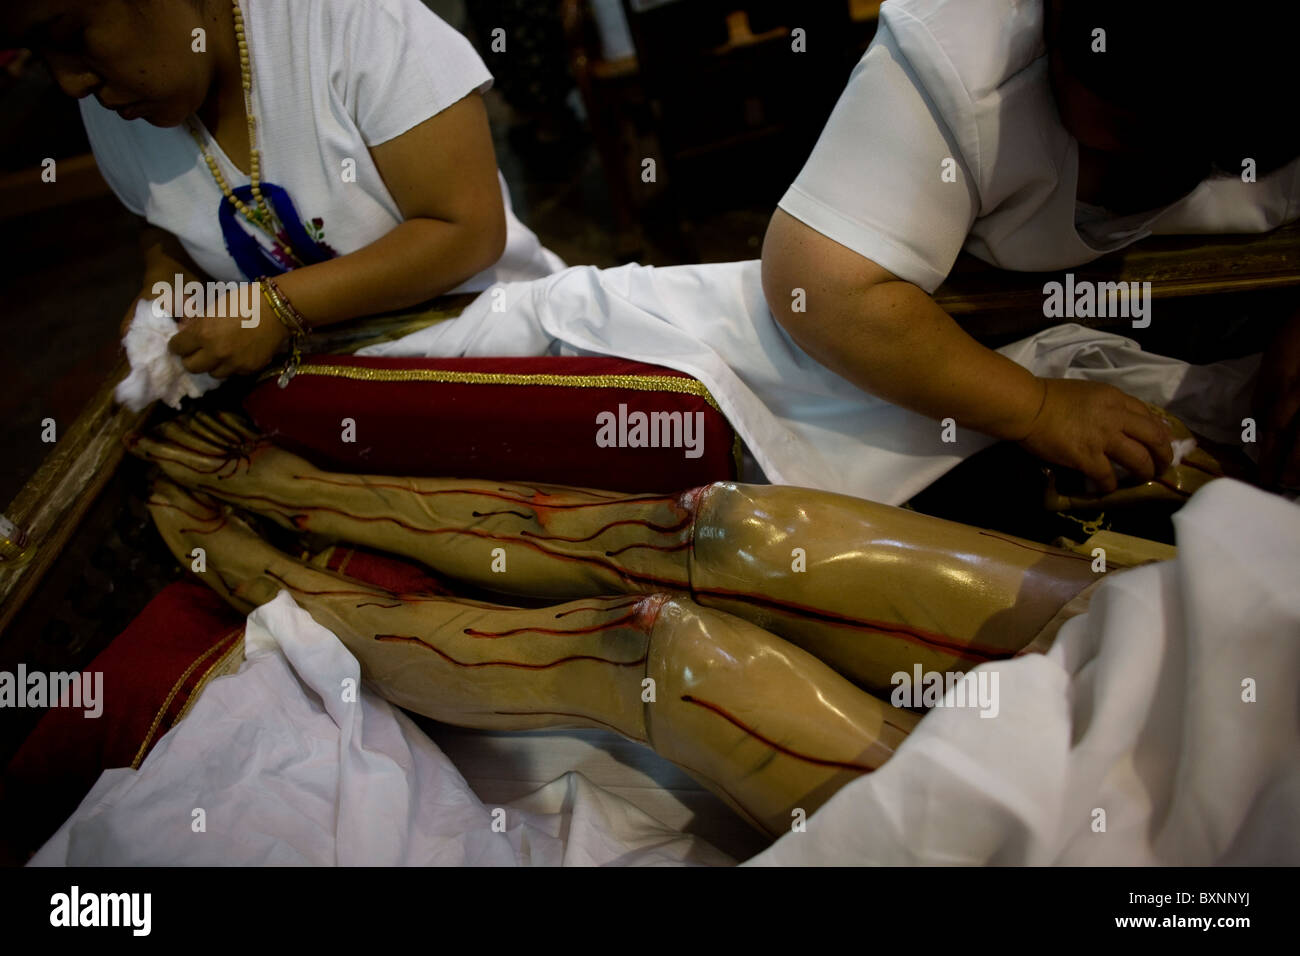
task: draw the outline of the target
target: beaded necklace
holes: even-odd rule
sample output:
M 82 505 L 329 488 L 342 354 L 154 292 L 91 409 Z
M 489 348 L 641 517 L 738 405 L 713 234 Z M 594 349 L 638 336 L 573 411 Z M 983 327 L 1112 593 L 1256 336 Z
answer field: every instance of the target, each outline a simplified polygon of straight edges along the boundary
M 250 157 L 250 185 L 257 209 L 251 209 L 233 193 L 208 147 L 197 123 L 192 118 L 188 126 L 211 173 L 225 197 L 246 220 L 266 235 L 278 249 L 297 265 L 303 264 L 287 241 L 282 238 L 283 228 L 261 191 L 260 158 L 256 135 L 256 121 L 252 98 L 252 74 L 251 59 L 246 37 L 242 12 L 238 0 L 232 0 L 235 31 L 240 61 L 241 79 L 248 130 Z

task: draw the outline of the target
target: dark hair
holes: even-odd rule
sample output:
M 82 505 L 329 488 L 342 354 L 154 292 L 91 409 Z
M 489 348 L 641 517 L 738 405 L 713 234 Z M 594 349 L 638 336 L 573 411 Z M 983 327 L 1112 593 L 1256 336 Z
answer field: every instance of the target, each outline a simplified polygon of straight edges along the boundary
M 1051 55 L 1058 57 L 1068 76 L 1104 101 L 1126 109 L 1215 166 L 1240 173 L 1242 159 L 1255 158 L 1260 174 L 1300 156 L 1300 124 L 1295 123 L 1298 51 L 1295 49 L 1300 3 L 1289 0 L 1274 3 L 1244 0 L 1045 0 L 1045 38 Z M 1095 49 L 1099 41 L 1097 30 L 1104 31 L 1104 52 Z

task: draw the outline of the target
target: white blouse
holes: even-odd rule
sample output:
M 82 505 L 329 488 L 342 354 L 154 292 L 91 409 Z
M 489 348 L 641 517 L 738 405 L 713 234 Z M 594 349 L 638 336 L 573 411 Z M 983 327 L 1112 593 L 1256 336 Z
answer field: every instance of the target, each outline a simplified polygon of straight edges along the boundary
M 245 31 L 250 48 L 264 195 L 271 186 L 285 190 L 296 217 L 276 203 L 276 213 L 316 244 L 324 257 L 356 251 L 385 235 L 404 220 L 369 154 L 369 148 L 396 138 L 471 93 L 488 89 L 493 77 L 467 40 L 416 0 L 243 0 Z M 127 121 L 88 97 L 81 101 L 81 113 L 101 172 L 126 207 L 176 236 L 200 268 L 221 282 L 248 279 L 233 256 L 220 219 L 224 197 L 187 128 L 157 128 L 142 119 Z M 453 291 L 479 291 L 498 282 L 525 280 L 549 274 L 564 266 L 513 214 L 505 181 L 501 179 L 508 224 L 507 247 L 500 261 Z M 250 183 L 208 135 L 208 145 L 230 187 L 237 191 Z M 270 242 L 227 211 L 226 220 L 265 248 Z
M 1154 233 L 1259 233 L 1292 221 L 1300 214 L 1300 159 L 1248 184 L 1237 177 L 1208 179 L 1178 202 L 1133 221 L 1098 222 L 1095 211 L 1077 207 L 1078 146 L 1060 120 L 1048 79 L 1042 0 L 890 0 L 882 6 L 878 34 L 853 73 L 810 158 L 779 204 L 790 216 L 931 293 L 945 279 L 961 248 L 998 267 L 1026 271 L 1055 271 L 1074 267 Z M 1086 221 L 1084 241 L 1075 220 Z

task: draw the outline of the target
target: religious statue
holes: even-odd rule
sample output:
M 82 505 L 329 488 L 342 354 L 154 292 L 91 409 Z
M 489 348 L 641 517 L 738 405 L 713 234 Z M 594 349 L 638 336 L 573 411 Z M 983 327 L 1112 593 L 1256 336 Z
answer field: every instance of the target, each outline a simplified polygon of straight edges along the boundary
M 1063 621 L 1082 611 L 1101 576 L 1089 556 L 854 498 L 804 489 L 722 482 L 667 495 L 618 494 L 589 489 L 486 481 L 358 475 L 323 471 L 269 441 L 235 413 L 184 415 L 130 441 L 131 451 L 160 468 L 148 505 L 172 553 L 188 566 L 202 548 L 205 581 L 240 611 L 248 612 L 285 591 L 354 653 L 367 680 L 392 703 L 453 725 L 501 730 L 600 726 L 643 743 L 701 780 L 756 826 L 773 835 L 786 831 L 797 808 L 809 815 L 847 782 L 882 765 L 921 717 L 886 702 L 901 673 L 960 674 L 980 664 L 1046 648 Z M 474 597 L 388 592 L 328 570 L 319 558 L 291 556 L 270 541 L 303 537 L 349 543 L 411 559 L 464 586 Z

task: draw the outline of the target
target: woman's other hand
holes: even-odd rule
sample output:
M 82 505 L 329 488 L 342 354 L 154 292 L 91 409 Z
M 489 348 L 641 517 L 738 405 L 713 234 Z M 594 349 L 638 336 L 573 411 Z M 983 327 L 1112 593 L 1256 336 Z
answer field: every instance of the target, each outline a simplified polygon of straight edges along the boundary
M 1165 471 L 1172 461 L 1172 434 L 1167 424 L 1139 400 L 1108 384 L 1064 379 L 1042 379 L 1045 391 L 1041 408 L 1026 437 L 1019 441 L 1022 446 L 1040 458 L 1081 471 L 1107 493 L 1118 487 L 1114 464 L 1121 465 L 1141 481 L 1151 480 Z

